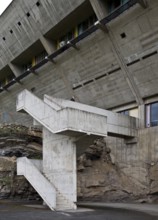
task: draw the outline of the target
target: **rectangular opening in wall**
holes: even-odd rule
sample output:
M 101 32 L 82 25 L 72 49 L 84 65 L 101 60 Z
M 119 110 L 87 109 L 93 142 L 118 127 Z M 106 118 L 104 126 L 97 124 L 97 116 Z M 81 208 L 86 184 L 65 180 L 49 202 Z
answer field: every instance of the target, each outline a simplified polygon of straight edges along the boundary
M 145 115 L 146 127 L 151 127 L 158 126 L 158 102 L 154 102 L 156 103 L 151 103 L 146 105 L 145 108 Z
M 109 13 L 111 13 L 116 10 L 116 9 L 120 7 L 124 4 L 128 2 L 130 0 L 107 0 L 107 9 Z
M 9 66 L 7 66 L 3 68 L 0 72 L 0 87 L 4 87 L 6 85 L 15 78 L 15 77 L 12 71 Z
M 94 24 L 97 19 L 93 9 L 89 1 L 85 1 L 71 13 L 68 15 L 54 27 L 47 33 L 46 33 L 45 37 L 52 40 L 52 41 L 56 42 L 56 49 L 58 49 L 63 46 L 69 41 L 73 39 L 81 34 L 90 27 Z
M 21 69 L 21 73 L 25 72 L 26 70 L 31 68 L 32 67 L 33 67 L 40 62 L 45 59 L 45 57 L 47 54 L 41 42 L 39 41 L 37 41 L 21 54 L 12 61 L 13 65 L 14 64 Z

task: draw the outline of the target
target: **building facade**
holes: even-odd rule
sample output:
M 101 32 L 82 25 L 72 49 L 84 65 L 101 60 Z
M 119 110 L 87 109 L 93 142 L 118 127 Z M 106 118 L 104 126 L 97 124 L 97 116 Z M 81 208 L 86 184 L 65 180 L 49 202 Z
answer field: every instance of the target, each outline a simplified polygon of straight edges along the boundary
M 18 93 L 24 89 L 28 89 L 41 99 L 45 94 L 59 98 L 68 99 L 75 98 L 75 100 L 81 103 L 90 105 L 139 118 L 139 134 L 137 140 L 133 141 L 126 141 L 122 138 L 116 137 L 111 137 L 107 138 L 107 143 L 120 166 L 121 169 L 138 183 L 147 189 L 150 183 L 148 172 L 149 165 L 156 166 L 158 159 L 158 137 L 157 139 L 158 125 L 158 64 L 157 60 L 158 54 L 158 17 L 157 13 L 158 7 L 158 2 L 154 0 L 97 0 L 47 0 L 43 1 L 31 0 L 14 0 L 11 4 L 1 16 L 0 23 L 0 81 L 1 85 L 0 90 L 0 123 L 16 123 L 28 125 L 32 124 L 32 120 L 28 115 L 16 113 L 16 98 Z M 155 186 L 150 186 L 153 191 Z

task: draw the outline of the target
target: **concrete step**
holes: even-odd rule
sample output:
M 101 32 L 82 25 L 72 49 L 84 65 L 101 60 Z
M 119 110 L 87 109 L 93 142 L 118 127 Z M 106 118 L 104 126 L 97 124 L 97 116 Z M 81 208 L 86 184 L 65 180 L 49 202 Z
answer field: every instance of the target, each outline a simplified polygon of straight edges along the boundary
M 55 187 L 56 191 L 56 209 L 59 210 L 60 209 L 61 210 L 68 209 L 72 209 L 72 205 L 71 202 L 70 202 L 63 196 L 59 190 Z M 47 178 L 49 182 L 51 182 L 49 176 L 47 174 L 43 173 L 43 175 Z

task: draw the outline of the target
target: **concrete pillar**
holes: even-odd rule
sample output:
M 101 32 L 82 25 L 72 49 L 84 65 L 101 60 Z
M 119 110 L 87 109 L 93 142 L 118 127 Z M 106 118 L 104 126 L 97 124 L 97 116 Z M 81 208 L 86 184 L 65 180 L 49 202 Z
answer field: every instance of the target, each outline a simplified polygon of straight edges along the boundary
M 102 0 L 90 0 L 90 2 L 96 14 L 98 19 L 100 20 L 107 16 L 107 14 L 108 16 L 107 5 L 106 1 Z
M 41 35 L 40 40 L 43 46 L 48 54 L 48 55 L 52 54 L 55 50 L 56 49 L 55 46 L 52 41 L 47 38 L 46 39 L 43 35 L 42 37 Z
M 43 170 L 44 174 L 55 187 L 57 189 L 57 193 L 59 192 L 74 206 L 74 202 L 76 202 L 77 198 L 76 174 L 76 146 L 74 142 L 75 140 L 74 138 L 63 135 L 55 134 L 50 133 L 46 128 L 43 128 Z M 58 198 L 58 194 L 57 196 L 57 200 Z

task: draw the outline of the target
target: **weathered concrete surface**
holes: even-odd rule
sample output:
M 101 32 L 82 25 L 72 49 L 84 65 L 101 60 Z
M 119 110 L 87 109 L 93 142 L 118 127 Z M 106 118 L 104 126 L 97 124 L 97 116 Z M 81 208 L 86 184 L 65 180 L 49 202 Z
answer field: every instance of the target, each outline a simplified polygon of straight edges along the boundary
M 40 123 L 50 131 L 50 132 L 58 134 L 65 134 L 71 136 L 77 136 L 83 134 L 99 136 L 104 136 L 112 134 L 118 136 L 126 136 L 133 137 L 137 136 L 138 120 L 135 118 L 124 115 L 118 114 L 113 112 L 83 104 L 77 102 L 73 102 L 68 100 L 59 99 L 45 95 L 44 100 L 43 101 L 27 90 L 24 90 L 18 95 L 16 105 L 17 111 L 22 112 L 26 112 L 31 115 L 34 119 Z
M 25 112 L 32 116 L 35 120 L 46 128 L 52 133 L 57 134 L 67 134 L 67 132 L 69 136 L 77 136 L 83 134 L 103 136 L 107 136 L 107 118 L 104 112 L 98 111 L 100 110 L 95 108 L 91 107 L 85 106 L 79 103 L 75 103 L 65 100 L 66 106 L 64 104 L 60 103 L 60 99 L 55 99 L 47 96 L 43 101 L 27 90 L 25 90 L 19 94 L 17 98 L 17 112 Z M 126 122 L 130 124 L 130 120 L 126 118 Z M 92 126 L 96 123 L 97 127 Z M 84 106 L 84 108 L 81 107 Z
M 37 0 L 29 1 L 21 1 L 17 0 L 12 2 L 12 3 L 2 15 L 0 23 L 1 31 L 7 40 L 4 47 L 4 42 L 2 38 L 0 40 L 0 47 L 2 52 L 0 54 L 1 59 L 0 60 L 0 64 L 1 68 L 7 64 L 7 62 L 11 61 L 24 51 L 40 38 L 40 36 L 45 34 L 47 32 L 58 23 L 67 15 L 71 13 L 78 6 L 83 3 L 83 0 L 78 0 L 77 2 L 73 0 L 68 0 L 66 6 L 62 1 L 60 2 L 56 0 L 52 2 L 53 1 L 42 2 L 38 8 L 36 4 Z M 14 34 L 10 34 L 8 28 L 12 29 Z M 28 18 L 26 14 L 28 12 L 32 15 Z M 21 22 L 21 25 L 18 25 L 18 22 Z M 40 48 L 35 48 L 38 50 Z M 44 24 L 46 25 L 41 25 Z
M 41 98 L 45 93 L 60 98 L 70 99 L 73 95 L 79 102 L 107 109 L 122 106 L 126 108 L 132 103 L 136 105 L 134 96 L 131 91 L 127 82 L 121 70 L 111 73 L 110 71 L 119 68 L 121 68 L 116 58 L 116 52 L 111 50 L 112 44 L 108 37 L 108 35 L 99 30 L 80 42 L 77 46 L 81 49 L 78 51 L 71 49 L 57 58 L 57 65 L 54 65 L 50 62 L 38 70 L 39 76 L 30 75 L 23 80 L 24 85 L 17 84 L 10 88 L 10 93 L 4 92 L 0 94 L 0 99 L 4 106 L 0 108 L 0 121 L 5 122 L 23 122 L 31 125 L 31 118 L 16 114 L 15 109 L 15 104 L 16 94 L 25 88 L 31 90 L 33 87 L 35 92 Z M 156 1 L 152 0 L 148 8 L 144 9 L 138 4 L 112 21 L 109 25 L 112 32 L 119 47 L 120 52 L 127 63 L 140 58 L 139 62 L 133 64 L 128 67 L 130 75 L 133 79 L 135 84 L 143 98 L 150 102 L 152 95 L 157 100 L 157 45 L 157 9 L 158 5 Z M 0 44 L 2 53 L 0 54 L 1 70 L 1 75 L 5 74 L 3 67 L 8 68 L 6 64 L 11 62 L 18 63 L 20 66 L 28 57 L 28 52 L 24 55 L 22 52 L 30 46 L 29 53 L 31 58 L 36 48 L 45 49 L 38 40 L 43 35 L 48 34 L 46 28 L 50 29 L 80 5 L 84 1 L 68 1 L 68 5 L 62 4 L 62 2 L 55 1 L 47 3 L 43 2 L 41 7 L 37 7 L 35 1 L 29 2 L 16 0 L 8 10 L 3 14 L 1 24 L 2 35 L 5 35 L 6 41 L 1 38 Z M 151 51 L 156 51 L 153 56 L 142 58 L 148 54 L 149 56 Z M 22 21 L 22 26 L 16 25 L 20 17 Z M 61 16 L 54 14 L 55 8 L 57 8 Z M 27 11 L 30 11 L 31 17 L 28 19 L 26 15 Z M 13 29 L 14 35 L 9 33 L 8 27 Z M 72 89 L 77 85 L 83 85 L 77 89 Z M 125 38 L 120 37 L 122 33 L 126 34 Z M 36 42 L 36 47 L 29 45 Z M 66 26 L 69 30 L 69 21 Z M 85 84 L 90 81 L 92 83 Z
M 44 174 L 53 186 L 55 186 L 56 192 L 56 208 L 57 210 L 61 209 L 76 209 L 77 196 L 76 171 L 76 146 L 74 140 L 76 140 L 72 137 L 65 136 L 63 135 L 59 135 L 53 134 L 50 132 L 45 128 L 43 128 L 43 172 Z
M 19 94 L 17 98 L 17 111 L 21 112 L 25 112 L 32 116 L 35 120 L 43 126 L 43 170 L 44 174 L 50 182 L 51 184 L 49 184 L 45 177 L 29 163 L 25 163 L 25 168 L 21 170 L 23 159 L 18 161 L 18 168 L 19 174 L 23 174 L 25 176 L 38 192 L 51 209 L 71 209 L 76 208 L 77 191 L 76 186 L 76 143 L 77 138 L 82 139 L 82 136 L 86 136 L 104 137 L 109 134 L 133 137 L 137 135 L 137 119 L 90 106 L 81 104 L 76 102 L 69 101 L 46 96 L 43 101 L 38 98 L 27 90 L 25 90 Z M 30 167 L 31 165 L 33 174 L 37 178 L 31 178 L 31 171 Z M 50 192 L 43 190 L 43 188 L 48 188 Z M 51 200 L 50 193 L 52 196 L 52 202 Z M 27 165 L 29 166 L 27 173 Z M 51 185 L 52 183 L 52 191 L 51 189 Z
M 147 187 L 147 193 L 152 194 L 152 190 L 153 192 L 153 196 L 155 195 L 156 198 L 156 193 L 154 193 L 154 190 L 156 190 L 157 178 L 157 160 L 158 156 L 157 147 L 157 138 L 156 138 L 158 130 L 158 127 L 152 127 L 154 128 L 144 129 L 140 129 L 139 133 L 138 138 L 139 141 L 136 143 L 126 144 L 123 139 L 115 138 L 110 138 L 110 137 L 106 139 L 107 147 L 111 148 L 111 154 L 115 164 L 119 166 L 120 170 L 130 178 L 136 183 Z

